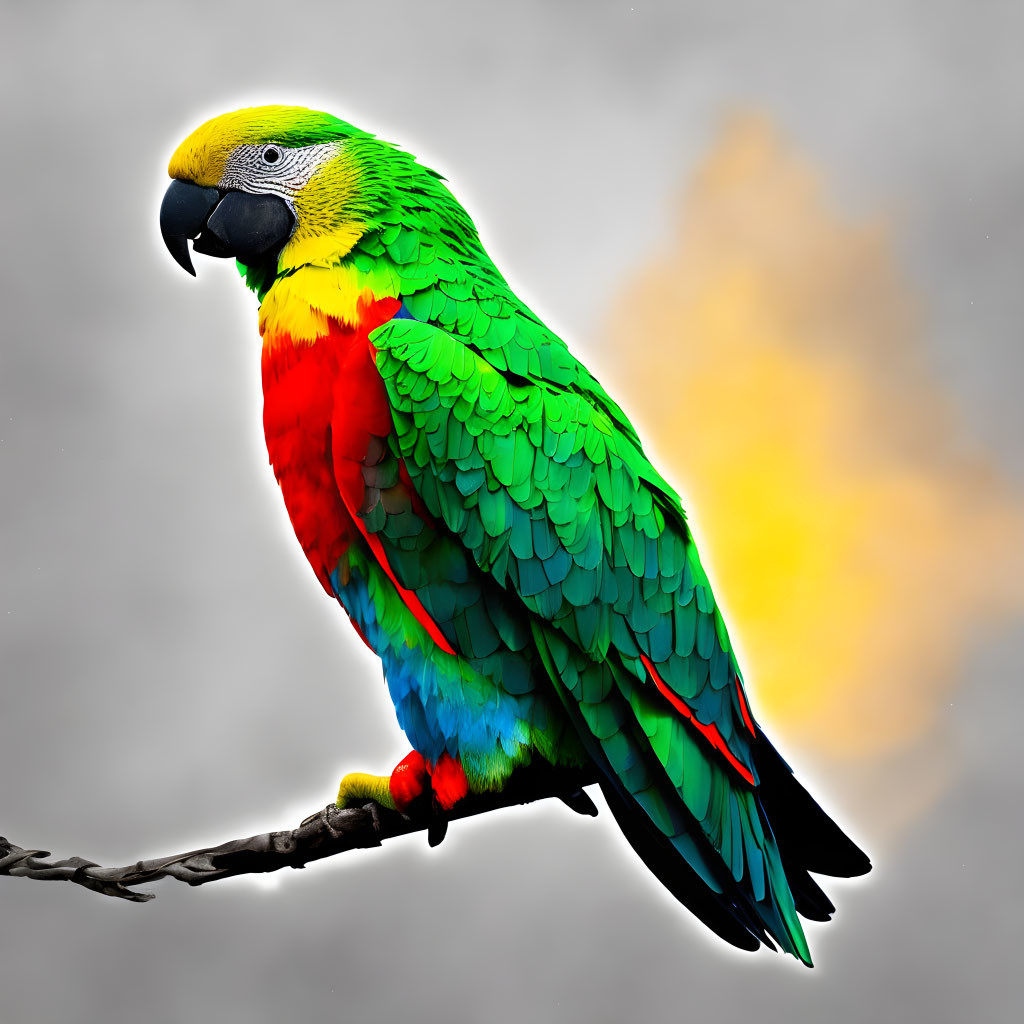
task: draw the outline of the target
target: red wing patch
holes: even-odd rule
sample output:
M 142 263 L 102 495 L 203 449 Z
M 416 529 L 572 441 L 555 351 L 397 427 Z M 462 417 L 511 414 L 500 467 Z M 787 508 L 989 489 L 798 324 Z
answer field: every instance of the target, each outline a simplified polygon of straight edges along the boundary
M 455 655 L 455 651 L 448 642 L 415 593 L 402 586 L 395 576 L 384 551 L 380 539 L 376 535 L 369 533 L 362 518 L 358 515 L 356 509 L 349 505 L 346 497 L 346 504 L 355 524 L 368 544 L 374 556 L 395 587 L 403 602 L 439 647 L 448 654 Z
M 642 654 L 639 656 L 659 691 L 680 714 L 689 721 L 749 784 L 756 785 L 752 772 L 738 760 L 728 747 L 715 724 L 705 725 L 697 720 L 688 706 L 663 681 L 649 658 Z
M 742 717 L 745 725 L 752 736 L 756 738 L 756 731 L 749 709 L 745 694 L 738 674 L 735 679 L 736 689 Z
M 366 489 L 363 472 L 364 462 L 373 445 L 392 431 L 391 412 L 383 382 L 376 368 L 374 350 L 367 337 L 367 331 L 338 331 L 339 346 L 338 371 L 333 388 L 334 406 L 331 424 L 331 442 L 335 481 L 349 515 L 379 564 L 395 587 L 403 602 L 437 645 L 448 654 L 455 655 L 454 650 L 415 593 L 402 585 L 394 574 L 379 537 L 369 532 L 359 512 L 363 505 Z

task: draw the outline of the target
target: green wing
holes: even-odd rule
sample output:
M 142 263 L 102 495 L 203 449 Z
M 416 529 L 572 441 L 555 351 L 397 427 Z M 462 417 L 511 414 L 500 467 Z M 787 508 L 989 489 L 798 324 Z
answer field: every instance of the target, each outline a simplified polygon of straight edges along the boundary
M 765 928 L 782 946 L 809 963 L 809 954 L 775 840 L 756 795 L 755 734 L 729 638 L 676 496 L 649 463 L 624 415 L 560 343 L 515 348 L 516 329 L 538 323 L 528 312 L 518 311 L 501 343 L 482 352 L 440 328 L 411 319 L 395 319 L 371 335 L 394 416 L 393 444 L 427 510 L 459 539 L 479 567 L 528 608 L 537 649 L 587 748 L 609 775 L 614 809 L 632 842 L 649 861 L 675 854 L 741 917 L 750 908 L 744 927 L 763 938 Z M 639 805 L 655 828 L 638 831 L 632 816 Z M 672 864 L 658 872 L 671 890 Z

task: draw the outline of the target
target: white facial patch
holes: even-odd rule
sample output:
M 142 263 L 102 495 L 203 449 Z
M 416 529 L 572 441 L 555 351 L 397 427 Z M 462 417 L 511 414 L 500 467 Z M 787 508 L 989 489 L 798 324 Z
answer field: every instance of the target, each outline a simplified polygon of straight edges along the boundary
M 339 153 L 344 141 L 338 141 L 295 148 L 290 148 L 271 142 L 259 145 L 245 144 L 238 146 L 230 156 L 218 185 L 222 189 L 235 189 L 251 193 L 272 193 L 289 200 L 308 183 L 317 170 Z

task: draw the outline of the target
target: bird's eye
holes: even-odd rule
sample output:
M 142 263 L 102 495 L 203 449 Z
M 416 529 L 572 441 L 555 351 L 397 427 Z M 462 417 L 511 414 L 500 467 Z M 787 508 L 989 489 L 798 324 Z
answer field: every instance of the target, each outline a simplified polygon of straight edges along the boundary
M 271 145 L 264 148 L 262 155 L 262 159 L 267 164 L 274 164 L 280 161 L 282 154 L 280 149 L 275 146 Z

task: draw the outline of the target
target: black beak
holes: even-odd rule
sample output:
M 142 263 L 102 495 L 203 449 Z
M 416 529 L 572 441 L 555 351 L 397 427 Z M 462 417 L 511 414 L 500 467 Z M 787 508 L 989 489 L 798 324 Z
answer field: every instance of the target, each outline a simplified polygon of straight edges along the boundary
M 160 227 L 166 246 L 177 263 L 195 277 L 195 273 L 188 249 L 188 239 L 195 239 L 193 247 L 196 252 L 219 257 L 233 257 L 248 265 L 258 263 L 277 253 L 290 236 L 295 225 L 294 215 L 285 201 L 276 195 L 229 191 L 224 194 L 215 188 L 205 188 L 190 182 L 175 179 L 167 189 L 160 210 Z
M 177 263 L 194 277 L 195 272 L 189 253 L 187 240 L 196 237 L 205 225 L 209 215 L 219 201 L 219 191 L 214 188 L 204 188 L 189 182 L 174 180 L 167 189 L 160 208 L 160 228 L 166 246 Z

